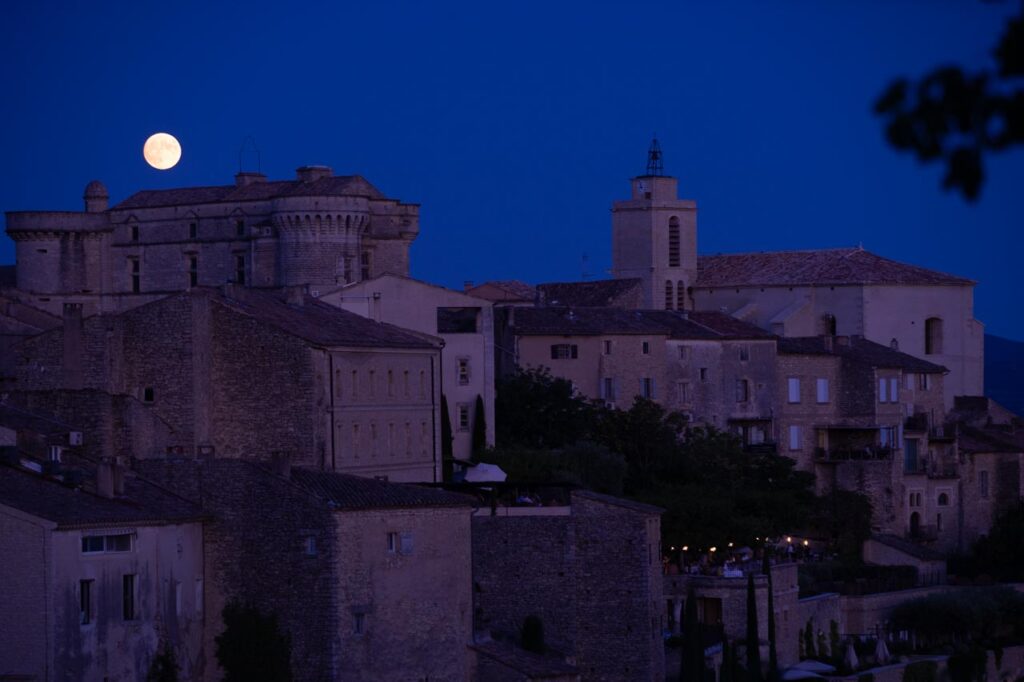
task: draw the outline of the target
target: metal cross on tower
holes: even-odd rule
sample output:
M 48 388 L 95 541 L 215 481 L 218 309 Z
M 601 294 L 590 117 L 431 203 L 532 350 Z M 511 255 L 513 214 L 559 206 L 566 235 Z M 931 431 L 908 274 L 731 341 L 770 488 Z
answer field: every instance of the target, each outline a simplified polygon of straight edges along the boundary
M 662 153 L 657 138 L 653 137 L 648 153 L 647 170 L 646 175 L 651 176 L 663 176 L 663 166 Z

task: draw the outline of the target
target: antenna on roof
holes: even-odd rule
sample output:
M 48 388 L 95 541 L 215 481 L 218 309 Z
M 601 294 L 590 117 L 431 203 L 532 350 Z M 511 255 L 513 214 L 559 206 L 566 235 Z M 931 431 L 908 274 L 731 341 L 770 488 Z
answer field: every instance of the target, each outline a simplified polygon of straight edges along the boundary
M 239 165 L 238 172 L 241 173 L 245 172 L 244 158 L 248 155 L 249 159 L 255 158 L 255 173 L 261 173 L 261 154 L 255 143 L 255 139 L 253 135 L 248 135 L 243 138 L 239 151 L 238 161 Z
M 645 175 L 652 176 L 662 176 L 664 173 L 662 152 L 655 134 L 652 140 L 648 153 L 647 170 Z

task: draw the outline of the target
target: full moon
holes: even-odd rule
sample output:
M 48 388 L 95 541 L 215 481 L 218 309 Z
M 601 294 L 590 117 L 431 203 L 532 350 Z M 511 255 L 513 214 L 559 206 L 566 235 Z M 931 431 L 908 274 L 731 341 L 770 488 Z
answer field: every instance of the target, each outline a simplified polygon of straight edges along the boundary
M 175 166 L 181 158 L 181 147 L 177 139 L 169 134 L 161 132 L 151 135 L 146 141 L 143 148 L 143 155 L 147 163 L 155 169 L 166 170 Z

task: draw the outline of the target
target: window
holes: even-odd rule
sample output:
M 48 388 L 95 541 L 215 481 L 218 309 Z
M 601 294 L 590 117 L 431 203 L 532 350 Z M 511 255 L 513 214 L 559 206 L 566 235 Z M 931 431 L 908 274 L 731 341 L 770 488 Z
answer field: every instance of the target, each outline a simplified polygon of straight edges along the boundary
M 386 536 L 386 542 L 387 552 L 392 554 L 397 553 L 399 545 L 399 534 L 396 532 L 388 532 Z
M 372 398 L 375 394 L 375 370 L 368 370 L 368 395 Z
M 439 334 L 472 333 L 478 333 L 478 320 L 481 308 L 476 307 L 438 307 L 437 312 L 437 330 Z
M 987 471 L 979 471 L 978 476 L 979 492 L 981 499 L 988 499 L 989 495 L 989 476 Z
M 685 310 L 685 283 L 680 279 L 676 284 L 676 308 L 679 310 Z
M 688 360 L 689 356 L 689 347 L 680 345 L 682 346 L 678 346 L 679 360 L 684 362 Z
M 789 430 L 789 450 L 797 450 L 801 449 L 800 427 L 797 425 L 790 425 Z
M 938 506 L 949 506 L 949 495 L 944 492 L 938 495 L 937 502 Z
M 122 612 L 123 620 L 128 621 L 137 619 L 136 600 L 136 574 L 124 574 L 122 582 Z
M 411 532 L 400 532 L 400 553 L 403 555 L 411 555 L 413 552 L 413 537 Z
M 148 403 L 153 403 L 155 399 L 155 391 L 153 387 L 144 387 L 143 392 L 143 402 Z
M 140 293 L 141 289 L 141 281 L 140 262 L 138 258 L 129 258 L 128 261 L 130 278 L 131 290 L 132 293 Z
M 351 370 L 351 394 L 354 399 L 358 393 L 358 370 Z
M 654 381 L 650 378 L 642 378 L 639 380 L 640 388 L 639 395 L 643 398 L 650 399 L 654 399 Z
M 576 344 L 552 344 L 550 349 L 551 355 L 551 359 L 578 359 L 578 348 Z
M 646 354 L 644 355 L 650 354 L 650 343 L 647 341 L 643 341 L 642 344 L 642 354 Z
M 90 579 L 80 580 L 79 586 L 80 602 L 80 624 L 86 625 L 92 622 L 93 613 L 92 606 L 92 593 L 94 581 Z
M 376 455 L 377 453 L 377 436 L 378 436 L 376 423 L 371 421 L 370 426 L 371 452 L 371 454 Z
M 616 401 L 615 380 L 611 377 L 606 377 L 602 379 L 601 390 L 602 393 L 601 398 L 607 401 Z
M 197 238 L 197 222 L 189 222 L 189 239 L 193 239 L 193 240 Z
M 128 552 L 132 551 L 132 535 L 128 533 L 113 535 L 103 535 L 85 536 L 81 538 L 81 549 L 82 553 L 90 554 L 97 553 L 115 553 Z
M 816 403 L 829 403 L 829 383 L 827 378 L 816 378 Z
M 941 319 L 936 317 L 925 319 L 925 354 L 941 354 L 943 345 L 943 323 Z
M 175 614 L 180 617 L 182 615 L 183 599 L 182 587 L 181 582 L 176 580 L 174 584 L 175 606 Z
M 800 403 L 800 379 L 795 377 L 788 377 L 788 403 Z
M 244 255 L 235 255 L 235 282 L 238 284 L 245 284 L 246 280 L 246 264 Z
M 411 426 L 410 422 L 405 422 L 404 426 L 405 448 L 405 454 L 408 455 L 411 453 L 411 445 L 412 439 Z
M 457 405 L 458 417 L 458 430 L 464 432 L 470 430 L 470 407 L 468 403 L 461 403 Z
M 409 370 L 403 370 L 403 389 L 405 398 L 410 396 L 410 391 Z
M 371 268 L 371 253 L 368 251 L 363 251 L 360 256 L 360 261 L 361 279 L 365 280 L 370 278 Z
M 236 220 L 236 236 L 245 236 L 245 225 L 244 220 Z
M 735 392 L 736 402 L 741 403 L 749 401 L 749 382 L 745 379 L 737 379 L 735 386 Z
M 316 537 L 312 535 L 304 537 L 304 553 L 307 555 L 312 556 L 317 554 L 317 550 Z
M 691 388 L 689 382 L 677 382 L 677 390 L 678 398 L 681 403 L 689 403 L 691 400 Z
M 921 507 L 921 498 L 922 494 L 919 492 L 912 492 L 909 496 L 909 507 Z
M 457 362 L 457 381 L 459 385 L 468 385 L 470 382 L 470 377 L 469 358 L 459 358 Z
M 387 442 L 386 445 L 388 452 L 390 452 L 393 457 L 395 453 L 395 427 L 394 423 L 390 422 L 389 421 L 388 426 Z
M 671 281 L 665 281 L 665 310 L 671 310 L 674 298 L 673 291 L 673 286 Z
M 426 398 L 426 389 L 425 370 L 420 370 L 419 375 L 419 398 Z
M 194 287 L 198 285 L 198 256 L 189 256 L 189 286 Z
M 612 340 L 603 340 L 603 355 L 611 355 L 612 351 Z
M 893 427 L 881 427 L 879 430 L 879 435 L 880 445 L 883 447 L 895 447 L 895 443 L 896 429 Z
M 919 390 L 926 391 L 931 389 L 931 374 L 922 373 L 918 375 L 918 386 Z
M 137 225 L 132 225 L 130 228 L 130 238 L 132 242 L 139 242 L 139 229 Z
M 355 613 L 353 616 L 353 635 L 363 635 L 365 631 L 365 613 Z
M 709 379 L 708 368 L 703 367 L 699 369 L 699 375 L 700 381 L 706 383 Z
M 890 402 L 897 403 L 899 394 L 898 389 L 898 378 L 893 377 L 889 379 L 889 394 Z
M 883 403 L 888 402 L 888 383 L 886 378 L 879 378 L 879 402 Z
M 738 357 L 741 362 L 745 362 L 749 361 L 749 347 L 744 345 L 739 347 L 738 352 Z
M 393 370 L 388 369 L 387 374 L 387 395 L 391 398 L 394 394 L 394 383 Z
M 904 389 L 908 390 L 912 390 L 914 387 L 914 374 L 910 373 L 906 373 L 904 376 Z
M 904 471 L 907 473 L 917 473 L 919 467 L 918 460 L 918 439 L 904 439 Z
M 352 423 L 352 443 L 353 455 L 356 459 L 359 457 L 360 447 L 360 423 Z
M 669 267 L 680 267 L 680 230 L 679 219 L 674 216 L 669 219 L 668 252 L 668 263 Z

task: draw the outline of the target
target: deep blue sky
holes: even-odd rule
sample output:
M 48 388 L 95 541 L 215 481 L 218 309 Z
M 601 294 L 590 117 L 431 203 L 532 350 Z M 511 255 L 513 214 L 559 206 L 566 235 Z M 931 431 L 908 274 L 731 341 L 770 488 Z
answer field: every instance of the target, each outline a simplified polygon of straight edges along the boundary
M 583 253 L 595 278 L 610 268 L 610 203 L 628 195 L 628 178 L 643 172 L 648 141 L 656 131 L 665 153 L 666 171 L 680 178 L 680 193 L 699 202 L 699 249 L 705 253 L 856 245 L 904 261 L 977 279 L 976 315 L 992 333 L 1024 340 L 1020 277 L 1024 150 L 992 158 L 981 201 L 973 205 L 939 189 L 940 168 L 924 166 L 887 148 L 870 104 L 895 75 L 920 75 L 943 62 L 982 68 L 991 64 L 991 47 L 1017 4 L 960 0 L 795 2 L 791 1 L 623 3 L 246 2 L 210 8 L 204 3 L 44 3 L 25 0 L 0 6 L 0 210 L 80 209 L 83 186 L 101 178 L 117 202 L 140 188 L 232 183 L 243 136 L 255 135 L 265 174 L 289 179 L 300 164 L 327 163 L 339 174 L 360 173 L 390 196 L 421 204 L 421 234 L 412 252 L 412 275 L 458 288 L 464 280 L 519 278 L 530 282 L 579 279 Z M 152 171 L 140 158 L 144 138 L 159 129 L 176 135 L 185 147 L 181 164 L 169 172 Z M 0 262 L 13 262 L 13 243 L 0 236 Z

